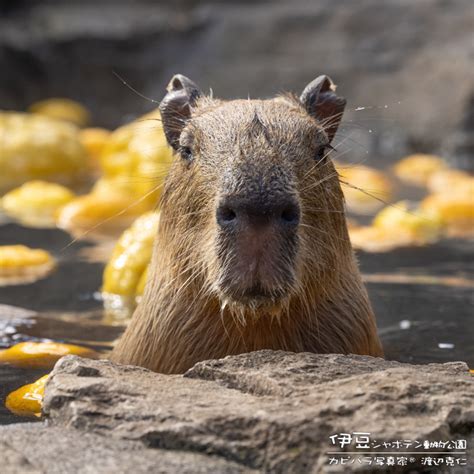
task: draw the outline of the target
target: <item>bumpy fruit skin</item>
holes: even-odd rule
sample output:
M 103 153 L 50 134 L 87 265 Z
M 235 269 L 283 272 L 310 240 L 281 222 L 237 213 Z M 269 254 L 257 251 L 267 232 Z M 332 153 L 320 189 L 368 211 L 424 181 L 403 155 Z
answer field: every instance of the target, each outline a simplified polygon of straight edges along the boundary
M 150 212 L 140 217 L 122 234 L 115 247 L 111 258 L 104 271 L 102 289 L 104 293 L 125 296 L 136 296 L 139 292 L 143 290 L 145 276 L 143 276 L 151 259 L 154 239 L 157 233 L 159 218 L 159 214 Z
M 90 119 L 90 113 L 84 106 L 74 100 L 63 98 L 49 98 L 32 104 L 29 108 L 30 112 L 46 116 L 58 120 L 66 121 L 74 124 L 80 127 L 86 126 Z
M 86 128 L 79 131 L 79 138 L 82 144 L 86 150 L 88 154 L 91 159 L 90 162 L 93 167 L 98 167 L 98 161 L 111 135 L 111 131 L 101 128 Z
M 0 363 L 9 364 L 19 368 L 40 369 L 51 369 L 59 359 L 67 355 L 77 355 L 81 357 L 92 358 L 98 358 L 99 354 L 91 349 L 81 346 L 52 342 L 24 342 L 15 345 L 7 349 L 0 351 Z
M 350 228 L 349 231 L 351 240 L 353 247 L 370 252 L 381 252 L 388 251 L 400 246 L 424 245 L 435 242 L 442 236 L 442 221 L 436 213 L 421 209 L 415 206 L 410 205 L 408 201 L 401 201 L 391 206 L 387 207 L 380 211 L 374 219 L 371 226 Z
M 153 210 L 158 204 L 163 182 L 173 158 L 172 150 L 167 144 L 159 119 L 159 112 L 155 111 L 113 132 L 105 143 L 100 156 L 100 165 L 104 175 L 97 181 L 89 194 L 78 198 L 63 208 L 58 217 L 58 225 L 77 234 L 92 228 L 105 231 L 126 228 L 137 217 L 146 212 Z
M 446 163 L 439 157 L 434 155 L 420 154 L 414 154 L 406 157 L 399 161 L 393 168 L 397 177 L 405 183 L 417 186 L 426 186 L 434 173 L 447 168 Z
M 0 246 L 0 283 L 6 283 L 20 281 L 24 279 L 29 280 L 30 278 L 34 279 L 42 277 L 49 273 L 55 267 L 55 261 L 49 253 L 41 249 L 34 249 L 21 245 L 11 245 L 9 246 Z
M 373 226 L 363 226 L 359 227 L 354 227 L 349 229 L 350 240 L 354 249 L 362 250 L 366 252 L 373 253 L 386 252 L 402 246 L 409 246 L 411 242 L 406 234 L 394 234 L 393 231 L 385 228 L 380 228 Z
M 137 296 L 139 296 L 143 295 L 145 288 L 146 283 L 148 278 L 149 268 L 149 263 L 143 272 L 137 285 L 136 292 Z
M 52 119 L 41 115 L 10 112 L 0 112 L 0 192 L 4 192 L 33 179 L 40 179 L 67 184 L 73 184 L 81 181 L 84 177 L 87 166 L 87 154 L 79 140 L 77 127 L 69 123 Z
M 92 193 L 78 197 L 66 205 L 59 211 L 56 222 L 57 226 L 67 230 L 73 234 L 79 236 L 93 230 L 96 234 L 108 234 L 112 232 L 114 235 L 121 231 L 133 222 L 137 216 L 144 213 L 147 209 L 142 203 L 138 202 L 130 201 L 128 197 L 115 192 L 108 195 Z
M 351 212 L 363 214 L 373 212 L 382 207 L 384 201 L 388 202 L 391 201 L 393 194 L 393 186 L 389 178 L 382 172 L 370 167 L 358 165 L 353 166 L 347 165 L 335 165 L 340 176 L 342 188 L 346 202 L 347 207 Z
M 148 206 L 148 210 L 152 209 L 158 202 L 163 182 L 172 160 L 173 155 L 171 149 L 168 145 L 161 125 L 159 111 L 154 111 L 125 126 L 121 127 L 112 133 L 102 152 L 100 159 L 105 178 L 117 184 L 123 193 L 128 195 L 133 199 L 141 198 Z
M 436 194 L 426 197 L 421 203 L 421 208 L 428 212 L 432 213 L 438 216 L 444 226 L 445 234 L 450 237 L 474 237 L 474 190 L 471 186 L 471 191 L 464 194 L 459 194 L 447 192 L 442 194 Z
M 413 244 L 421 245 L 435 242 L 440 238 L 442 229 L 442 223 L 437 214 L 419 208 L 415 205 L 411 205 L 408 201 L 400 201 L 389 207 L 384 208 L 374 219 L 373 224 L 376 227 L 397 233 L 405 234 Z
M 75 194 L 67 188 L 58 184 L 37 180 L 28 182 L 6 194 L 0 201 L 2 210 L 9 216 L 27 224 L 34 225 L 50 225 L 54 224 L 56 214 L 60 208 L 74 199 Z
M 32 384 L 25 385 L 10 393 L 6 398 L 5 405 L 11 412 L 19 416 L 33 416 L 40 417 L 43 403 L 45 385 L 49 375 L 45 375 Z
M 428 182 L 428 188 L 432 193 L 441 194 L 448 193 L 451 197 L 452 195 L 469 197 L 474 200 L 474 177 L 463 171 L 454 169 L 443 169 L 432 174 Z

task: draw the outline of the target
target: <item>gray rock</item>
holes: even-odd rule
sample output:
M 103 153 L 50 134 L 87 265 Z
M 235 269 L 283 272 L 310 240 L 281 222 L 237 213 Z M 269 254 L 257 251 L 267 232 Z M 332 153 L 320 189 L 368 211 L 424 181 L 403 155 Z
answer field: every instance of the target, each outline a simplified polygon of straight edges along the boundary
M 20 433 L 25 430 L 25 425 L 10 428 L 0 428 L 0 459 L 2 470 L 5 474 L 41 474 L 41 470 L 36 467 L 34 462 L 30 462 L 20 451 L 11 446 L 9 439 L 3 439 L 13 432 Z M 27 436 L 34 431 L 27 430 Z
M 473 381 L 464 362 L 416 366 L 360 356 L 302 354 L 262 351 L 198 364 L 182 376 L 156 374 L 141 368 L 116 365 L 108 361 L 95 361 L 69 356 L 58 362 L 47 384 L 44 411 L 54 429 L 75 430 L 105 437 L 109 441 L 138 443 L 143 447 L 178 453 L 197 453 L 225 460 L 245 468 L 268 472 L 296 473 L 307 472 L 332 472 L 327 465 L 327 451 L 332 449 L 328 437 L 336 433 L 371 432 L 373 438 L 384 441 L 400 439 L 430 440 L 467 438 L 474 427 Z
M 204 454 L 181 451 L 152 450 L 144 447 L 142 443 L 119 440 L 71 429 L 52 427 L 42 423 L 12 425 L 0 428 L 0 473 L 5 474 L 106 474 L 129 473 L 137 474 L 162 473 L 211 474 L 218 473 L 235 474 L 249 471 L 243 467 L 216 457 L 208 456 Z

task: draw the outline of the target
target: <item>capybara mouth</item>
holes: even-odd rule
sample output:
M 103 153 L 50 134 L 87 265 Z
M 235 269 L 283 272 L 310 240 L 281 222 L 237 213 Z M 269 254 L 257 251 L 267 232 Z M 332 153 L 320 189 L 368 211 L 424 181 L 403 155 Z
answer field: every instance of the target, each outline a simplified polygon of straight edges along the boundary
M 223 306 L 229 305 L 237 306 L 241 308 L 260 309 L 272 307 L 282 306 L 284 302 L 289 300 L 295 285 L 295 274 L 289 269 L 281 274 L 266 278 L 252 278 L 247 274 L 245 278 L 232 272 L 225 275 L 219 282 L 216 289 Z
M 255 285 L 243 288 L 239 287 L 235 288 L 231 287 L 226 288 L 222 291 L 224 298 L 231 301 L 242 305 L 261 306 L 275 305 L 280 301 L 286 298 L 288 294 L 284 288 L 276 288 L 268 289 L 259 284 L 255 284 Z

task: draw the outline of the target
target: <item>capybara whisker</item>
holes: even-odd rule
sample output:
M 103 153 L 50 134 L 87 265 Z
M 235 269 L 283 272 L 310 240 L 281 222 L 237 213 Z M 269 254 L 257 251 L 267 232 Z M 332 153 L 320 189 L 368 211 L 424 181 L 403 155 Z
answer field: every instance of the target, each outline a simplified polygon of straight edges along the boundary
M 261 349 L 383 355 L 374 317 L 349 240 L 340 178 L 331 159 L 332 142 L 344 112 L 345 100 L 335 94 L 335 86 L 327 76 L 321 76 L 309 83 L 300 96 L 285 94 L 269 100 L 241 100 L 225 101 L 203 95 L 193 81 L 178 74 L 172 78 L 160 107 L 163 128 L 168 144 L 174 149 L 175 157 L 165 181 L 160 203 L 160 221 L 145 291 L 129 325 L 110 356 L 113 361 L 139 365 L 164 373 L 182 373 L 199 361 Z M 342 157 L 346 151 L 332 153 Z

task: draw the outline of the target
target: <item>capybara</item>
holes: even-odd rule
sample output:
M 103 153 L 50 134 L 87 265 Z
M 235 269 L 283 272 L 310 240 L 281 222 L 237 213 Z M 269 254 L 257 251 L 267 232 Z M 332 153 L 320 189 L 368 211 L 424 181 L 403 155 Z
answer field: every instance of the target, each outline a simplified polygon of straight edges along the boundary
M 382 356 L 382 351 L 371 306 L 358 269 L 347 231 L 343 198 L 338 175 L 330 158 L 331 144 L 342 117 L 346 101 L 335 93 L 335 86 L 327 76 L 320 76 L 309 84 L 299 96 L 287 94 L 266 100 L 220 100 L 204 95 L 190 79 L 178 74 L 172 78 L 160 107 L 164 132 L 176 156 L 166 179 L 161 199 L 161 216 L 146 290 L 124 334 L 111 354 L 111 360 L 145 367 L 163 373 L 182 373 L 198 361 L 262 349 L 323 353 L 348 353 Z

